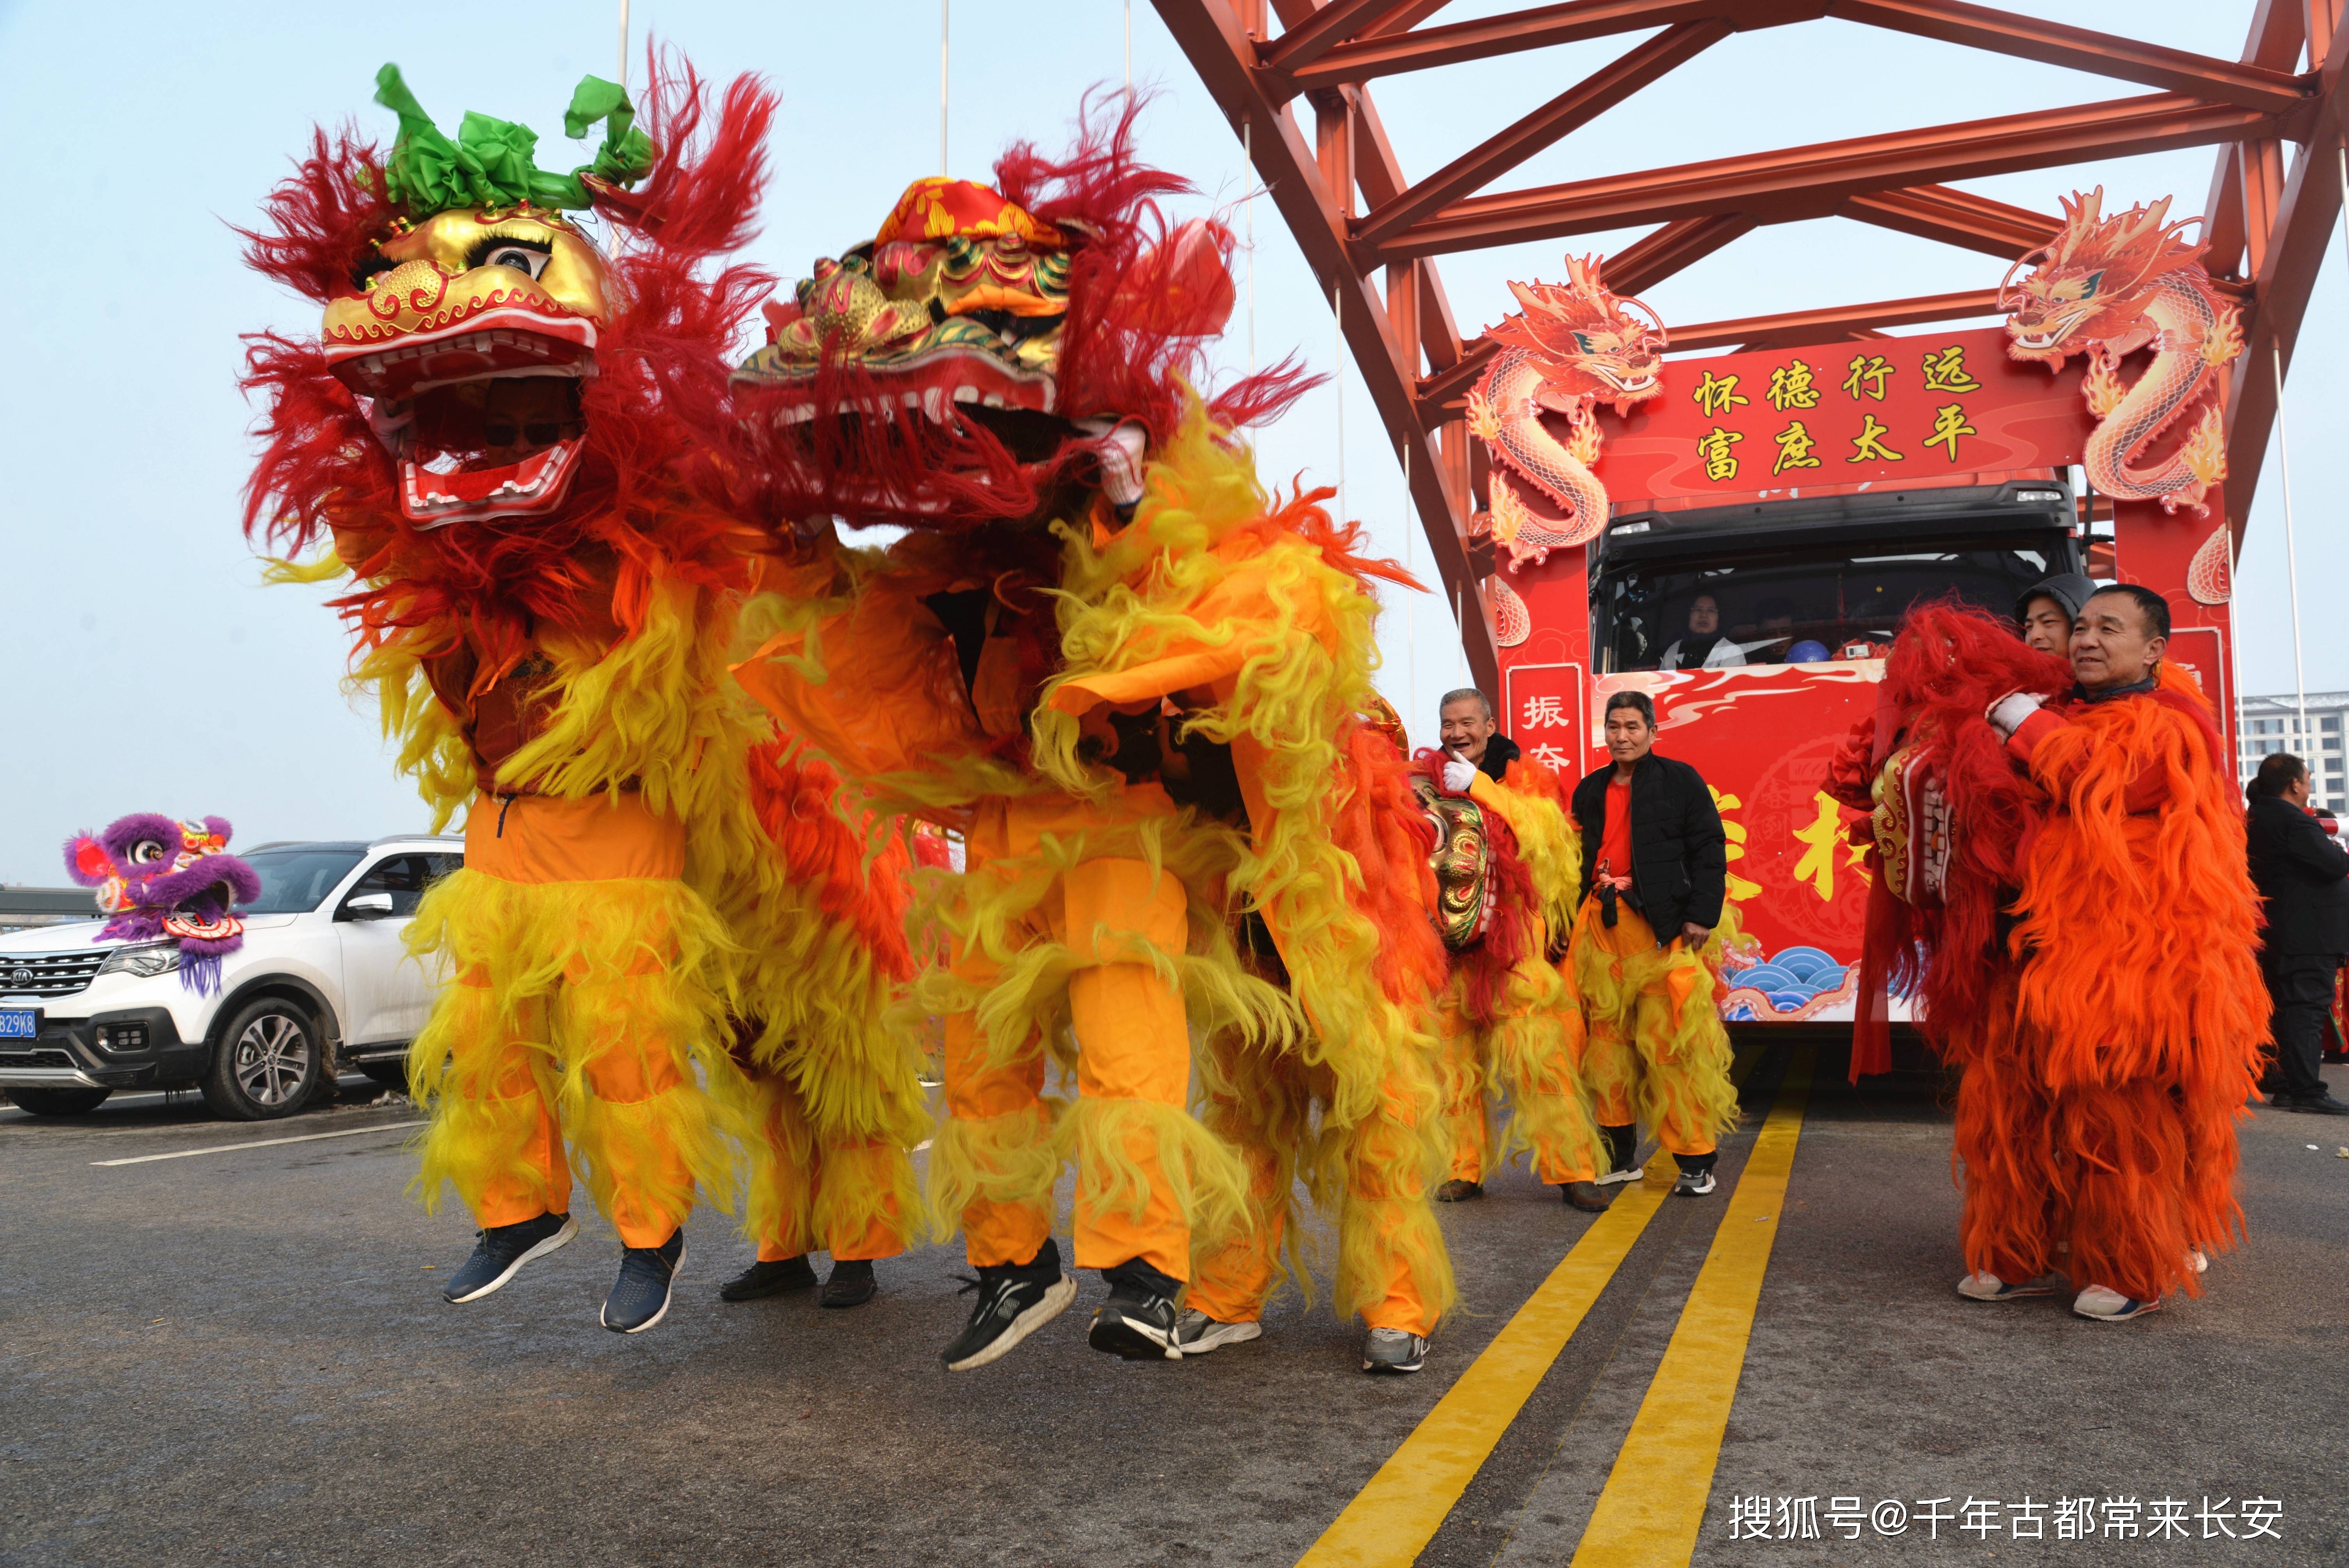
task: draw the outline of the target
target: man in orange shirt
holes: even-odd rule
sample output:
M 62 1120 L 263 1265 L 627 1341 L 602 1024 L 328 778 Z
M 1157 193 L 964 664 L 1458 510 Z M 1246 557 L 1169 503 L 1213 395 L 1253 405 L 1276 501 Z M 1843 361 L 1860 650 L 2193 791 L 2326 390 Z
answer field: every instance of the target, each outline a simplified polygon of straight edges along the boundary
M 1583 846 L 1582 903 L 1572 947 L 1588 1033 L 1583 1065 L 1612 1163 L 1601 1184 L 1637 1179 L 1635 1119 L 1644 1119 L 1681 1168 L 1674 1192 L 1697 1197 L 1713 1191 L 1716 1138 L 1735 1124 L 1738 1109 L 1726 1034 L 1714 1007 L 1712 976 L 1702 954 L 1723 918 L 1726 867 L 1725 837 L 1709 790 L 1692 766 L 1654 754 L 1655 709 L 1646 694 L 1623 690 L 1608 699 L 1604 733 L 1613 763 L 1583 778 L 1571 799 Z

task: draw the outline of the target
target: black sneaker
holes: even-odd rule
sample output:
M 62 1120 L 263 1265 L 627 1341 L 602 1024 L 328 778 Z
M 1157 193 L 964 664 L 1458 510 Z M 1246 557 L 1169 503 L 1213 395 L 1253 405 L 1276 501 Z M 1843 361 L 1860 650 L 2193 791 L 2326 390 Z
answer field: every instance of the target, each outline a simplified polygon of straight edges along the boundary
M 476 1248 L 443 1289 L 444 1299 L 452 1304 L 469 1303 L 492 1294 L 507 1283 L 524 1264 L 560 1249 L 577 1234 L 578 1225 L 568 1214 L 547 1213 L 527 1221 L 479 1231 Z
M 1363 1371 L 1374 1374 L 1410 1374 L 1421 1370 L 1429 1342 L 1424 1336 L 1389 1327 L 1371 1327 L 1367 1334 L 1363 1355 Z
M 600 1312 L 600 1321 L 606 1329 L 627 1334 L 641 1333 L 659 1324 L 671 1302 L 674 1283 L 686 1244 L 682 1226 L 658 1248 L 625 1248 L 619 1276 Z
M 848 1308 L 863 1305 L 871 1300 L 878 1290 L 872 1262 L 868 1260 L 834 1260 L 830 1275 L 823 1287 L 819 1305 L 825 1308 Z
M 1181 1360 L 1183 1353 L 1175 1336 L 1179 1316 L 1175 1300 L 1183 1284 L 1137 1258 L 1102 1273 L 1112 1288 L 1110 1298 L 1094 1313 L 1088 1336 L 1092 1347 L 1130 1360 Z
M 940 1355 L 948 1372 L 968 1371 L 997 1360 L 1071 1304 L 1078 1282 L 1061 1270 L 1056 1242 L 1048 1239 L 1035 1260 L 1021 1265 L 980 1265 L 977 1279 L 968 1279 L 961 1292 L 978 1291 L 978 1299 L 963 1331 Z
M 1613 1194 L 1592 1181 L 1578 1181 L 1561 1184 L 1563 1202 L 1568 1206 L 1585 1212 L 1604 1212 L 1612 1203 Z
M 804 1254 L 781 1260 L 754 1262 L 750 1268 L 721 1284 L 719 1294 L 723 1301 L 739 1302 L 758 1299 L 783 1293 L 814 1287 L 819 1281 Z
M 1715 1191 L 1716 1181 L 1712 1169 L 1692 1170 L 1684 1170 L 1679 1173 L 1672 1190 L 1673 1195 L 1694 1197 L 1707 1195 Z

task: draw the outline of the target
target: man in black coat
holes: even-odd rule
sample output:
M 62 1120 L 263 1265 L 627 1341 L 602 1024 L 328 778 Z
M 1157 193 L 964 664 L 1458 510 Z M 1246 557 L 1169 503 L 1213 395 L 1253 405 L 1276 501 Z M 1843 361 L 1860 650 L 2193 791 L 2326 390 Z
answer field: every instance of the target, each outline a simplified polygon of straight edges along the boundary
M 1572 948 L 1588 1028 L 1584 1068 L 1614 1166 L 1600 1183 L 1634 1180 L 1635 1110 L 1681 1168 L 1675 1192 L 1696 1197 L 1711 1191 L 1717 1136 L 1735 1125 L 1738 1102 L 1727 1075 L 1732 1054 L 1713 1002 L 1713 973 L 1702 954 L 1723 913 L 1726 839 L 1710 791 L 1695 768 L 1654 753 L 1655 717 L 1651 700 L 1642 692 L 1618 692 L 1607 703 L 1604 731 L 1613 763 L 1582 779 L 1570 799 L 1583 849 L 1582 899 Z
M 2274 1041 L 2263 1086 L 2278 1108 L 2349 1117 L 2349 1105 L 2333 1098 L 2320 1074 L 2319 1060 L 2337 971 L 2349 951 L 2349 856 L 2305 809 L 2311 785 L 2306 763 L 2289 753 L 2266 756 L 2247 789 L 2249 870 L 2265 905 L 2266 929 L 2261 966 L 2271 995 Z

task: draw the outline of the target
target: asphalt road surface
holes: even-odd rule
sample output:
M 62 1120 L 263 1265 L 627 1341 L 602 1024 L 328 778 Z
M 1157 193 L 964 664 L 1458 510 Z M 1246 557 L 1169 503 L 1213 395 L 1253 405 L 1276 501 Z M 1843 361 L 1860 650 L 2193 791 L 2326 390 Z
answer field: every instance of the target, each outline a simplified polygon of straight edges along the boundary
M 1417 1377 L 1364 1377 L 1356 1332 L 1291 1295 L 1268 1315 L 1264 1339 L 1181 1364 L 1126 1365 L 1089 1351 L 1075 1309 L 993 1367 L 949 1377 L 935 1358 L 965 1314 L 959 1249 L 936 1246 L 879 1265 L 883 1294 L 860 1310 L 823 1312 L 805 1295 L 729 1306 L 714 1292 L 750 1255 L 723 1215 L 695 1215 L 675 1307 L 656 1331 L 626 1338 L 596 1326 L 617 1243 L 600 1221 L 492 1297 L 456 1309 L 436 1294 L 472 1239 L 461 1214 L 424 1215 L 409 1197 L 404 1102 L 340 1105 L 262 1126 L 216 1122 L 197 1101 L 128 1096 L 72 1121 L 0 1115 L 0 1563 L 1394 1564 L 1960 1563 L 2340 1564 L 2349 1562 L 2344 1359 L 2349 1335 L 2349 1123 L 2262 1109 L 2241 1128 L 2248 1243 L 2212 1261 L 2206 1295 L 2128 1325 L 2091 1324 L 2051 1300 L 1989 1306 L 1961 1300 L 1947 1114 L 1926 1078 L 1845 1085 L 1838 1051 L 1761 1051 L 1711 1198 L 1634 1194 L 1596 1223 L 1518 1171 L 1444 1214 L 1464 1297 Z

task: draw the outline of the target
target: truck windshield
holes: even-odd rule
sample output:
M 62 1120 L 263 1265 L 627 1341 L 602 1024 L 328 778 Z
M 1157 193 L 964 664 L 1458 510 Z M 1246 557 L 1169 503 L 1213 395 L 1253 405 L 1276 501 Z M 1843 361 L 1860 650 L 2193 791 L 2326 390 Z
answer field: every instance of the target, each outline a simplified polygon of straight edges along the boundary
M 317 844 L 257 851 L 243 857 L 257 873 L 263 885 L 259 898 L 239 907 L 242 913 L 257 914 L 307 913 L 318 907 L 361 859 L 364 850 L 357 845 Z
M 1784 664 L 1882 656 L 1911 605 L 1951 594 L 1999 615 L 2012 614 L 2019 593 L 2054 572 L 2073 569 L 2061 537 L 2007 540 L 1974 536 L 1944 546 L 1911 538 L 1888 542 L 1881 551 L 1850 545 L 1684 555 L 1676 559 L 1624 562 L 1606 571 L 1594 593 L 1600 673 L 1762 664 Z

